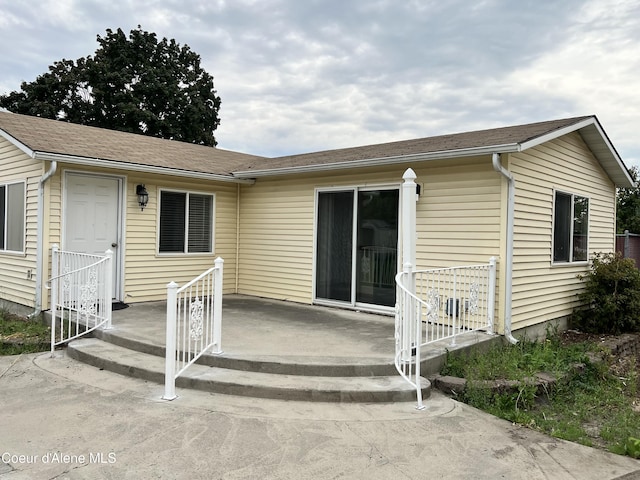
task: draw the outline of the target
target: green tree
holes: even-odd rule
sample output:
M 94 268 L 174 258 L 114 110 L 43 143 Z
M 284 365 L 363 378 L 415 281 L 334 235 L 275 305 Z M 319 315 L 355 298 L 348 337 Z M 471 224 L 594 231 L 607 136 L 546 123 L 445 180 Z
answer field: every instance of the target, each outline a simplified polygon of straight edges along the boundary
M 627 230 L 632 233 L 640 233 L 640 188 L 637 184 L 639 176 L 639 172 L 637 167 L 631 167 L 629 171 L 634 182 L 636 182 L 636 186 L 631 188 L 619 188 L 617 194 L 617 233 L 623 233 Z
M 143 31 L 139 25 L 128 37 L 120 28 L 115 32 L 108 28 L 104 37 L 97 36 L 99 46 L 94 55 L 74 61 L 63 59 L 49 67 L 49 71 L 30 83 L 23 82 L 20 90 L 0 96 L 0 106 L 12 112 L 38 116 L 94 126 L 212 146 L 217 144 L 213 133 L 220 123 L 218 113 L 221 101 L 214 88 L 213 77 L 201 68 L 199 55 L 191 51 L 187 45 L 181 46 L 174 40 L 157 40 L 156 34 Z

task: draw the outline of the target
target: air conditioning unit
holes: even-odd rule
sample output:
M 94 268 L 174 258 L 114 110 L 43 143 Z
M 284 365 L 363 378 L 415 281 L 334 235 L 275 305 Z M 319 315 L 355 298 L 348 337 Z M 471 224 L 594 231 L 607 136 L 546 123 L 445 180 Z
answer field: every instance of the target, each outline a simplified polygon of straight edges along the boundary
M 460 307 L 461 301 L 464 308 L 464 312 L 467 313 L 469 308 L 469 304 L 468 300 L 460 299 L 448 298 L 445 305 L 445 313 L 453 318 L 455 312 L 455 316 L 458 317 L 460 316 Z M 453 306 L 455 301 L 455 307 Z

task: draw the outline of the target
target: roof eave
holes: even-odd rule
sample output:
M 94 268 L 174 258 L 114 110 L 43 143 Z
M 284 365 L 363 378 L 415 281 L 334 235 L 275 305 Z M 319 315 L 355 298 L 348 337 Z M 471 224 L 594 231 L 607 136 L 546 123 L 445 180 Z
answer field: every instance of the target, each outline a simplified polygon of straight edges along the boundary
M 4 138 L 23 152 L 31 158 L 35 158 L 34 156 L 35 152 L 17 139 L 4 130 L 0 128 L 0 136 Z
M 624 163 L 602 127 L 596 118 L 594 118 L 594 123 L 579 130 L 581 135 L 603 167 L 607 172 L 616 185 L 616 187 L 623 188 L 630 188 L 635 187 L 635 183 L 632 178 L 627 167 Z M 592 135 L 589 130 L 594 129 L 597 131 L 598 142 L 594 144 L 591 139 Z
M 288 167 L 254 170 L 236 171 L 231 173 L 237 178 L 244 179 L 272 176 L 319 172 L 333 170 L 392 165 L 415 161 L 426 161 L 439 160 L 451 158 L 485 155 L 496 153 L 509 153 L 519 151 L 520 149 L 518 143 L 511 144 L 495 145 L 490 146 L 451 150 L 386 157 L 361 159 L 361 160 L 337 162 Z
M 79 165 L 90 166 L 139 172 L 140 173 L 150 173 L 183 177 L 198 179 L 211 180 L 225 182 L 250 184 L 254 182 L 249 179 L 242 179 L 229 175 L 216 174 L 203 172 L 196 172 L 167 167 L 163 167 L 102 159 L 68 155 L 46 152 L 37 151 L 33 153 L 32 157 L 39 160 L 48 161 L 55 161 Z

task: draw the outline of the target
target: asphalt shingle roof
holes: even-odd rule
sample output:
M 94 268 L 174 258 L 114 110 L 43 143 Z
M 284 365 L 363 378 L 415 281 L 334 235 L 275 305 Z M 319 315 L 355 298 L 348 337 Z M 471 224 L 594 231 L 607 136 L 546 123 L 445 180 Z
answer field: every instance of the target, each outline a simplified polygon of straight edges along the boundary
M 190 176 L 211 175 L 234 181 L 306 168 L 318 169 L 337 168 L 331 164 L 366 166 L 370 161 L 404 160 L 402 157 L 421 154 L 437 157 L 439 153 L 465 152 L 471 154 L 484 148 L 500 151 L 497 147 L 519 145 L 556 132 L 575 125 L 598 159 L 618 186 L 632 186 L 631 177 L 593 115 L 475 131 L 385 143 L 269 158 L 210 147 L 70 123 L 0 111 L 0 129 L 34 152 L 64 156 L 90 164 L 93 160 L 111 162 L 115 168 L 120 163 L 124 169 L 136 170 L 136 166 L 155 168 L 167 173 Z M 591 121 L 578 126 L 587 119 Z
M 256 169 L 264 170 L 282 168 L 286 168 L 373 159 L 377 159 L 437 152 L 444 152 L 467 149 L 522 143 L 565 127 L 579 122 L 592 116 L 578 117 L 513 126 L 468 132 L 444 135 L 379 144 L 330 150 L 286 156 L 247 163 L 235 171 L 250 171 Z
M 239 165 L 247 162 L 258 163 L 261 157 L 205 146 L 163 139 L 142 135 L 80 125 L 66 122 L 4 112 L 0 112 L 0 128 L 24 145 L 33 151 L 118 162 L 205 173 L 231 176 L 231 172 Z

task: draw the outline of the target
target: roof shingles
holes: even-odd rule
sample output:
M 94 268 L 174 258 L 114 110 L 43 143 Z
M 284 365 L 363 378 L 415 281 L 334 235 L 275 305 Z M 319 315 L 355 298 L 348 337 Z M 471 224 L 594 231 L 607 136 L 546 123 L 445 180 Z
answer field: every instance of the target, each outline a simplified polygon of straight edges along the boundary
M 0 128 L 34 152 L 39 152 L 133 164 L 232 177 L 231 173 L 241 164 L 249 162 L 258 163 L 261 157 L 206 146 L 87 126 L 36 117 L 0 112 Z
M 484 130 L 414 139 L 381 144 L 369 145 L 279 157 L 272 159 L 264 159 L 260 162 L 249 162 L 236 171 L 265 170 L 306 166 L 395 157 L 478 148 L 522 143 L 527 141 L 581 121 L 592 116 L 581 116 L 572 118 Z
M 199 145 L 116 131 L 0 111 L 0 130 L 35 153 L 60 155 L 62 159 L 80 159 L 82 163 L 105 162 L 116 167 L 133 170 L 137 167 L 151 167 L 167 174 L 183 174 L 189 176 L 211 175 L 225 180 L 238 181 L 263 175 L 274 175 L 280 172 L 310 168 L 335 168 L 335 164 L 366 165 L 368 160 L 398 159 L 404 156 L 437 154 L 441 152 L 453 152 L 522 144 L 528 141 L 545 136 L 590 119 L 598 123 L 593 115 L 484 130 L 324 151 L 273 158 L 268 158 Z M 619 158 L 598 127 L 593 135 L 596 149 L 601 151 L 598 157 L 618 186 L 632 186 L 631 177 Z

